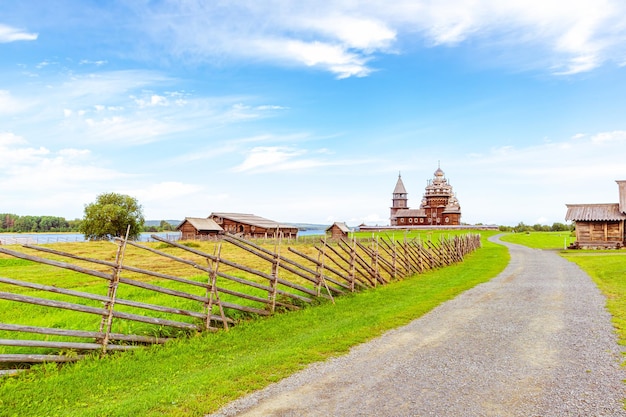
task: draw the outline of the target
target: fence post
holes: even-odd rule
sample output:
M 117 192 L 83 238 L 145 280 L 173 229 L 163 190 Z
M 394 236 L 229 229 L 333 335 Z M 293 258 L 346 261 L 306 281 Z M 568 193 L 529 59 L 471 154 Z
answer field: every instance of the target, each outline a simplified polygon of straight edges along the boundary
M 350 288 L 351 292 L 355 292 L 356 267 L 356 238 L 353 234 L 353 244 L 351 248 L 350 255 Z
M 276 300 L 277 292 L 278 278 L 280 263 L 280 250 L 282 233 L 279 234 L 279 228 L 277 225 L 276 231 L 275 238 L 276 236 L 275 244 L 275 248 L 273 256 L 272 265 L 272 269 L 271 274 L 273 278 L 270 284 L 270 292 L 269 296 L 271 301 L 270 308 L 271 313 L 275 313 Z
M 217 291 L 217 275 L 220 262 L 221 248 L 221 241 L 215 248 L 214 255 L 214 259 L 207 258 L 207 262 L 209 263 L 211 271 L 209 275 L 209 281 L 207 291 L 207 303 L 205 306 L 206 314 L 205 325 L 205 329 L 209 331 L 214 299 L 217 302 L 225 331 L 228 331 L 229 329 L 223 307 Z
M 116 255 L 115 267 L 112 274 L 107 295 L 109 299 L 105 305 L 105 309 L 107 310 L 107 315 L 102 318 L 99 332 L 105 332 L 101 342 L 102 346 L 102 354 L 106 353 L 112 326 L 113 315 L 115 304 L 117 291 L 122 270 L 122 265 L 130 229 L 130 225 L 128 224 L 126 234 L 123 240 L 118 240 L 118 249 Z

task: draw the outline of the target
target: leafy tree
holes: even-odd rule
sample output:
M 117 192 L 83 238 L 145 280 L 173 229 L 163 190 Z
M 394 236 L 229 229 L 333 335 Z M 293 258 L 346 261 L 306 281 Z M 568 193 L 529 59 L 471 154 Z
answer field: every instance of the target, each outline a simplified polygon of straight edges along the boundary
M 159 227 L 160 230 L 163 231 L 169 231 L 173 230 L 173 229 L 172 225 L 168 222 L 164 220 L 161 220 Z
M 552 231 L 570 231 L 571 227 L 571 226 L 562 223 L 554 222 L 551 228 Z
M 90 240 L 99 239 L 110 239 L 116 237 L 124 237 L 129 226 L 129 239 L 137 239 L 143 227 L 145 220 L 142 212 L 142 208 L 136 199 L 127 195 L 112 193 L 103 193 L 98 196 L 95 202 L 85 206 L 85 215 L 79 227 L 80 231 L 84 234 L 86 239 Z

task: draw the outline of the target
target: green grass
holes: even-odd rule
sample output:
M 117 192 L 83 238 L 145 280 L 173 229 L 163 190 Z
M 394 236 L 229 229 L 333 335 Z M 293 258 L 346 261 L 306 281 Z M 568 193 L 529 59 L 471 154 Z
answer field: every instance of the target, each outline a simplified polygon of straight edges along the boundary
M 547 249 L 562 250 L 575 241 L 575 236 L 573 232 L 564 232 L 539 232 L 517 233 L 509 233 L 501 237 L 501 240 L 511 243 L 519 244 L 538 249 Z
M 328 303 L 316 307 L 239 324 L 228 332 L 202 335 L 136 351 L 99 358 L 94 357 L 59 368 L 53 365 L 42 365 L 25 374 L 0 380 L 0 416 L 200 416 L 213 411 L 233 400 L 283 378 L 315 362 L 346 353 L 350 347 L 369 340 L 390 329 L 404 325 L 464 291 L 497 275 L 508 263 L 508 253 L 504 247 L 485 241 L 483 248 L 467 257 L 464 263 L 433 271 L 368 291 L 338 298 L 335 305 Z

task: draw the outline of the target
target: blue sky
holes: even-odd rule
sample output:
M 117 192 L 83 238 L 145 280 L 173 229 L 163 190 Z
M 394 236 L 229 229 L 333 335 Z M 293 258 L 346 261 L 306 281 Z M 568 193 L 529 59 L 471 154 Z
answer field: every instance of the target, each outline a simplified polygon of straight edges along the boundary
M 212 212 L 247 212 L 284 222 L 388 224 L 391 195 L 400 171 L 409 195 L 409 207 L 418 208 L 426 182 L 440 164 L 458 195 L 465 223 L 503 224 L 563 222 L 567 203 L 618 202 L 617 180 L 626 179 L 626 4 L 618 0 L 545 0 L 339 1 L 142 1 L 35 0 L 0 4 L 0 212 L 81 218 L 85 206 L 103 192 L 119 192 L 138 198 L 147 219 L 177 219 L 208 216 Z

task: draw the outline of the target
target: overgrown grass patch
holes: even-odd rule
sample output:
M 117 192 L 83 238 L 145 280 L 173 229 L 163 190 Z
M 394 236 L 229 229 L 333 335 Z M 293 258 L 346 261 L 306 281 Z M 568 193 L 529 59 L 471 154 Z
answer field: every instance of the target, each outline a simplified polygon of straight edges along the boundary
M 59 368 L 47 365 L 38 366 L 35 371 L 15 377 L 0 379 L 0 415 L 7 416 L 200 416 L 216 410 L 228 402 L 283 378 L 314 362 L 345 353 L 354 345 L 370 340 L 387 330 L 404 325 L 464 291 L 497 275 L 508 263 L 508 253 L 504 247 L 484 241 L 483 248 L 468 256 L 464 262 L 360 293 L 339 297 L 334 305 L 328 302 L 312 308 L 242 323 L 230 330 L 175 341 L 165 345 L 99 358 L 95 357 Z

